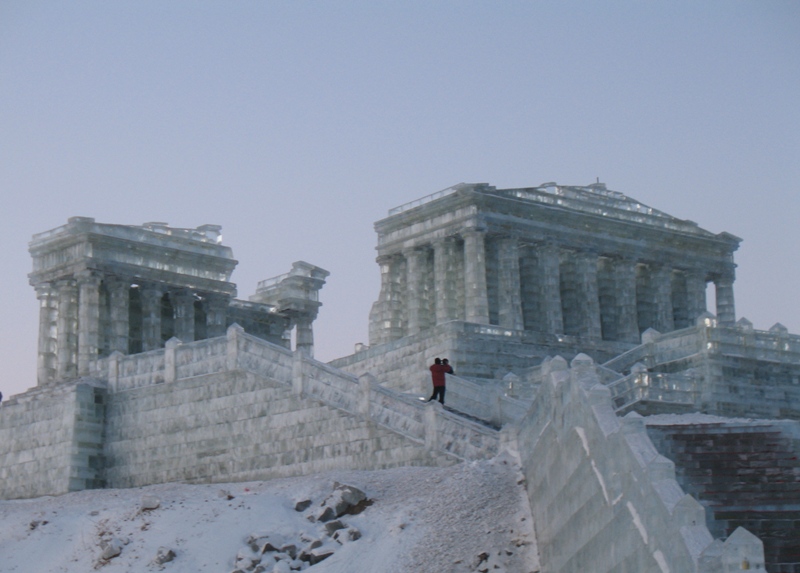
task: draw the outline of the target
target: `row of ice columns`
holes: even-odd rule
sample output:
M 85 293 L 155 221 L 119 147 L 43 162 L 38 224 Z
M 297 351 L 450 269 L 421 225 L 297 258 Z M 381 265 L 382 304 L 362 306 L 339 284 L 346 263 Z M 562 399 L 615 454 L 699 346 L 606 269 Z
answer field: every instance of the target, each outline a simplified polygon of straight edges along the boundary
M 130 280 L 111 276 L 104 276 L 92 271 L 84 271 L 71 278 L 35 285 L 40 307 L 39 326 L 38 379 L 40 383 L 56 380 L 88 375 L 91 363 L 97 359 L 104 339 L 107 353 L 118 352 L 128 354 L 131 334 Z M 167 289 L 163 285 L 140 285 L 141 325 L 142 352 L 162 348 L 162 297 L 169 291 L 174 317 L 174 337 L 186 342 L 195 341 L 195 294 L 189 289 Z M 222 336 L 225 332 L 226 312 L 228 301 L 226 296 L 212 294 L 205 297 L 206 337 Z M 102 316 L 102 307 L 107 309 L 107 316 Z
M 661 332 L 669 332 L 676 329 L 676 304 L 683 316 L 681 322 L 687 325 L 706 310 L 706 274 L 701 271 L 684 270 L 680 272 L 680 291 L 673 293 L 674 269 L 668 266 L 642 262 L 631 258 L 601 255 L 595 252 L 564 249 L 554 244 L 523 245 L 515 235 L 496 238 L 496 304 L 497 326 L 521 331 L 531 319 L 525 314 L 534 311 L 523 307 L 535 297 L 537 302 L 535 330 L 557 334 L 567 334 L 637 343 L 642 328 L 653 328 Z M 455 237 L 435 239 L 432 243 L 404 249 L 401 257 L 382 257 L 382 289 L 390 318 L 385 328 L 398 332 L 389 333 L 389 339 L 415 334 L 433 325 L 456 319 L 481 324 L 490 324 L 489 294 L 487 280 L 487 249 L 484 230 L 470 229 L 459 234 L 463 244 L 463 255 L 457 250 Z M 711 277 L 716 287 L 717 313 L 721 324 L 734 324 L 733 271 Z M 530 277 L 535 277 L 535 286 L 523 285 L 521 262 L 530 266 L 523 271 Z M 432 252 L 433 279 L 429 281 L 425 272 Z M 405 329 L 401 325 L 403 311 L 406 319 Z M 453 262 L 460 258 L 460 268 Z M 526 257 L 532 251 L 535 257 Z
M 407 249 L 402 252 L 405 262 L 405 308 L 407 319 L 406 334 L 415 334 L 426 328 L 431 323 L 435 324 L 449 321 L 457 315 L 457 290 L 450 279 L 455 275 L 452 264 L 456 251 L 454 238 L 439 239 L 433 243 L 433 256 L 434 280 L 432 286 L 435 296 L 435 316 L 428 316 L 429 308 L 426 304 L 426 286 L 425 267 L 430 251 L 428 246 Z M 485 266 L 485 248 L 482 234 L 475 232 L 467 232 L 463 234 L 464 246 L 464 315 L 467 322 L 489 323 L 489 312 Z M 390 304 L 398 308 L 397 293 L 391 293 L 391 270 L 383 273 Z M 521 308 L 519 313 L 521 325 Z M 401 310 L 395 307 L 395 312 Z

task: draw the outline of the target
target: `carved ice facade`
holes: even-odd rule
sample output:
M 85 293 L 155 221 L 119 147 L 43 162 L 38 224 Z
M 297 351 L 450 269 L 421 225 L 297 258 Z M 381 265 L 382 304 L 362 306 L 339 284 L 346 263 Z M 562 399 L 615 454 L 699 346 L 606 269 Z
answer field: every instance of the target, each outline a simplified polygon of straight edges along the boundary
M 28 276 L 40 302 L 38 353 L 38 384 L 90 375 L 94 362 L 115 352 L 125 355 L 161 349 L 173 337 L 183 342 L 223 336 L 228 326 L 237 322 L 246 332 L 288 348 L 292 329 L 297 328 L 297 346 L 313 356 L 313 322 L 320 306 L 318 294 L 329 272 L 304 262 L 296 262 L 289 273 L 261 282 L 256 293 L 247 301 L 236 299 L 236 286 L 229 280 L 237 263 L 230 248 L 221 244 L 221 226 L 205 225 L 192 229 L 173 228 L 159 221 L 138 226 L 103 224 L 87 217 L 71 217 L 66 225 L 34 236 L 30 244 L 34 271 Z
M 299 261 L 288 274 L 261 282 L 249 301 L 237 300 L 230 276 L 236 262 L 219 240 L 219 228 L 175 229 L 159 222 L 136 226 L 102 225 L 84 217 L 33 238 L 31 281 L 40 297 L 40 386 L 4 401 L 0 416 L 0 497 L 18 498 L 98 487 L 128 487 L 179 480 L 197 482 L 261 479 L 335 469 L 373 469 L 406 465 L 443 465 L 493 456 L 507 447 L 518 451 L 536 521 L 544 571 L 619 570 L 626 562 L 636 570 L 725 571 L 765 562 L 760 540 L 740 528 L 725 541 L 712 541 L 701 506 L 678 486 L 673 465 L 657 453 L 636 413 L 701 410 L 733 415 L 800 418 L 800 338 L 777 324 L 770 332 L 755 331 L 746 319 L 736 321 L 733 295 L 735 236 L 712 234 L 601 186 L 571 187 L 548 184 L 528 189 L 500 190 L 481 184 L 459 185 L 393 210 L 377 225 L 383 288 L 371 314 L 370 346 L 327 365 L 313 360 L 312 325 L 326 271 Z M 468 417 L 403 394 L 429 385 L 428 363 L 436 355 L 451 356 L 460 376 L 448 379 L 448 403 Z M 708 282 L 716 286 L 716 317 L 706 312 L 705 289 Z M 288 350 L 290 328 L 297 327 L 295 352 Z
M 381 292 L 370 316 L 370 345 L 389 342 L 452 320 L 496 326 L 506 329 L 638 344 L 642 333 L 650 327 L 663 333 L 690 326 L 706 309 L 706 285 L 712 282 L 716 289 L 716 314 L 721 324 L 735 323 L 733 254 L 741 240 L 727 233 L 712 234 L 690 221 L 680 220 L 642 204 L 599 183 L 580 188 L 547 183 L 535 188 L 497 189 L 487 184 L 460 184 L 442 192 L 391 210 L 388 217 L 374 224 L 378 235 L 378 262 L 381 268 Z
M 458 185 L 390 210 L 388 216 L 375 224 L 382 290 L 370 313 L 369 345 L 332 363 L 354 373 L 370 371 L 388 375 L 397 389 L 421 389 L 411 372 L 420 370 L 436 356 L 448 356 L 461 375 L 489 381 L 510 372 L 520 373 L 550 356 L 560 355 L 570 359 L 582 351 L 602 363 L 640 344 L 642 334 L 650 329 L 664 334 L 691 327 L 707 310 L 706 290 L 710 283 L 714 286 L 718 324 L 733 325 L 736 321 L 734 294 L 735 267 L 733 256 L 741 240 L 731 234 L 706 231 L 693 222 L 675 218 L 597 183 L 586 186 L 567 186 L 548 183 L 532 188 L 500 189 L 483 183 Z

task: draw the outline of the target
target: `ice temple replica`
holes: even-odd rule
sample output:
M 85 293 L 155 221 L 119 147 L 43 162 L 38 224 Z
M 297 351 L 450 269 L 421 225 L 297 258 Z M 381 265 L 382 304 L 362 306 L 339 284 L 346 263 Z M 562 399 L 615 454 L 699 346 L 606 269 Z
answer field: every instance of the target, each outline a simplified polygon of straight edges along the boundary
M 183 230 L 159 222 L 127 227 L 74 216 L 63 226 L 33 237 L 31 281 L 40 302 L 37 386 L 0 406 L 0 499 L 19 499 L 103 487 L 122 488 L 177 481 L 200 483 L 266 479 L 338 469 L 379 469 L 410 465 L 441 466 L 513 452 L 524 474 L 543 572 L 800 572 L 800 338 L 779 324 L 761 332 L 734 312 L 735 254 L 741 239 L 727 233 L 715 234 L 642 204 L 603 185 L 569 186 L 547 183 L 530 189 L 497 189 L 487 184 L 461 184 L 396 208 L 376 224 L 381 290 L 369 316 L 369 344 L 357 344 L 355 353 L 326 364 L 313 359 L 313 328 L 327 271 L 300 261 L 286 274 L 261 282 L 249 300 L 238 300 L 230 276 L 237 262 L 214 224 Z M 449 356 L 457 371 L 447 382 L 447 408 L 418 399 L 431 384 L 427 368 L 434 356 Z M 705 293 L 713 287 L 715 308 L 709 310 Z

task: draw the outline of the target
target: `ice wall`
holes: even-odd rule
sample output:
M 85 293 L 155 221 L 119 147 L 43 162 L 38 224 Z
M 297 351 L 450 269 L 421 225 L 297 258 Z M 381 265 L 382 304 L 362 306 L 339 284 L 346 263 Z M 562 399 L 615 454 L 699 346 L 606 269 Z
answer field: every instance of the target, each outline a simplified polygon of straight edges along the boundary
M 714 541 L 705 524 L 704 509 L 695 499 L 683 492 L 675 480 L 674 464 L 657 453 L 644 428 L 643 419 L 634 413 L 620 419 L 614 413 L 609 390 L 600 383 L 596 367 L 589 357 L 578 354 L 569 367 L 564 359 L 556 357 L 543 367 L 544 381 L 540 393 L 518 428 L 518 445 L 536 529 L 543 573 L 592 572 L 637 572 L 679 573 L 740 570 L 744 563 L 751 569 L 763 568 L 763 549 L 758 539 L 741 528 L 725 542 Z

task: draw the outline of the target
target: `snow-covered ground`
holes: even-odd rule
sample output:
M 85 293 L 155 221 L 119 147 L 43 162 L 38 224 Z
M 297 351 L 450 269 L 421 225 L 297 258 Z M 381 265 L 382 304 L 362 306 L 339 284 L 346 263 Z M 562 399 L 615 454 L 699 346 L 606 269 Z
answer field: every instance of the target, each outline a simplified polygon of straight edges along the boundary
M 163 571 L 178 573 L 229 573 L 235 569 L 282 573 L 301 566 L 315 573 L 393 572 L 436 573 L 487 571 L 499 573 L 531 573 L 539 570 L 532 518 L 516 461 L 503 455 L 489 461 L 464 463 L 448 468 L 404 468 L 382 471 L 336 472 L 274 481 L 207 485 L 166 484 L 127 490 L 95 490 L 30 500 L 0 501 L 0 572 L 64 573 Z M 370 501 L 360 513 L 342 515 L 342 543 L 328 535 L 325 523 L 307 518 L 320 512 L 322 503 L 334 492 L 335 482 L 360 488 Z M 280 552 L 255 553 L 248 545 L 248 538 L 262 548 L 265 540 L 297 548 L 295 557 L 321 543 L 315 554 L 334 553 L 313 566 Z M 117 557 L 102 559 L 104 548 L 116 545 L 122 550 Z M 173 551 L 175 558 L 160 565 L 154 561 L 160 552 Z M 297 502 L 312 500 L 309 509 L 295 511 Z M 143 510 L 143 503 L 159 507 Z

